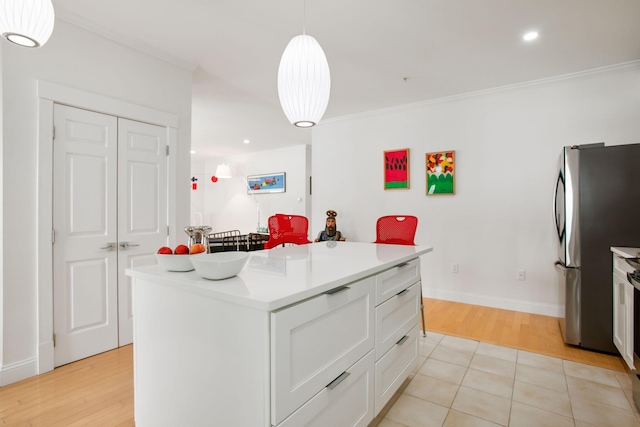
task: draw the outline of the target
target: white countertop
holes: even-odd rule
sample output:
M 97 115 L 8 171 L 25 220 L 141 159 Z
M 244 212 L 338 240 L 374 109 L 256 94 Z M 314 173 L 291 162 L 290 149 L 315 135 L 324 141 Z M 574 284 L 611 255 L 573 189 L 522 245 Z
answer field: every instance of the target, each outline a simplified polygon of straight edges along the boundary
M 156 265 L 125 270 L 130 277 L 148 280 L 161 285 L 176 286 L 187 291 L 263 310 L 272 311 L 332 289 L 377 273 L 432 251 L 432 247 L 420 246 L 390 245 L 352 242 L 321 242 L 311 244 L 284 247 L 252 252 L 244 268 L 237 276 L 219 281 L 208 280 L 199 276 L 196 271 L 186 272 L 169 272 Z
M 628 247 L 610 247 L 611 251 L 616 254 L 619 255 L 624 258 L 636 258 L 640 257 L 640 248 Z

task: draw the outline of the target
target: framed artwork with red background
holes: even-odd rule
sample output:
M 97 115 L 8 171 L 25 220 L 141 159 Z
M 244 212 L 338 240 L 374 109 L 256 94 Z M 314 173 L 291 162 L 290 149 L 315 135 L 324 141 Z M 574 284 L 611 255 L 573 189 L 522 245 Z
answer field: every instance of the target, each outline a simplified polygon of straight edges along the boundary
M 402 149 L 384 151 L 384 189 L 410 189 L 409 148 L 404 148 Z

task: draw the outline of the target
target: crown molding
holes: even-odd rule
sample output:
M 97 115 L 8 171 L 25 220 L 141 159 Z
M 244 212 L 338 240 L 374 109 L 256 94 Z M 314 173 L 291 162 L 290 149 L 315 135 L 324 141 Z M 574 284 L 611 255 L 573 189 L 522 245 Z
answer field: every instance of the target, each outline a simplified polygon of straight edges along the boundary
M 198 65 L 178 58 L 160 49 L 158 49 L 140 40 L 124 36 L 113 31 L 105 27 L 90 21 L 68 10 L 61 6 L 55 5 L 55 12 L 56 18 L 79 27 L 137 51 L 191 72 L 195 70 Z
M 524 82 L 460 94 L 438 98 L 407 104 L 348 115 L 322 120 L 319 124 L 336 122 L 340 121 L 377 115 L 392 112 L 405 110 L 435 104 L 441 103 L 508 91 L 529 87 L 545 85 L 553 83 L 596 75 L 628 70 L 636 68 L 640 70 L 640 60 L 611 65 L 588 70 Z

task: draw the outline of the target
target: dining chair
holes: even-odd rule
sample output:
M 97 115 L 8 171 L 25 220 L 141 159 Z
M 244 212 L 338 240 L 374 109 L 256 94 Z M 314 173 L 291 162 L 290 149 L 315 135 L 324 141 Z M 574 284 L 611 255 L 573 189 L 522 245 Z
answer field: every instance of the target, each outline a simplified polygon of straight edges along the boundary
M 378 218 L 376 225 L 376 241 L 373 243 L 384 244 L 415 245 L 414 240 L 418 222 L 418 217 L 410 215 L 389 215 Z M 420 302 L 423 336 L 426 336 L 426 326 L 424 316 L 424 306 L 422 290 L 422 286 L 420 284 Z
M 276 214 L 268 218 L 269 238 L 264 244 L 264 249 L 270 249 L 279 245 L 287 243 L 298 245 L 312 243 L 308 238 L 308 220 L 305 216 L 289 214 Z

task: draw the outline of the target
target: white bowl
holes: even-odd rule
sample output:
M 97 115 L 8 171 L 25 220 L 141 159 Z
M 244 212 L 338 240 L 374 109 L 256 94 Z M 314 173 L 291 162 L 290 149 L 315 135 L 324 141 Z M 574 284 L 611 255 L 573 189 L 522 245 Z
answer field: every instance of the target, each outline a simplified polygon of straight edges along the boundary
M 192 264 L 199 275 L 204 278 L 214 280 L 220 280 L 232 277 L 238 274 L 243 268 L 249 257 L 249 252 L 216 252 L 210 253 L 197 254 L 191 257 Z
M 187 254 L 155 254 L 159 265 L 163 268 L 169 271 L 183 272 L 192 271 L 194 267 L 191 261 L 191 256 Z

